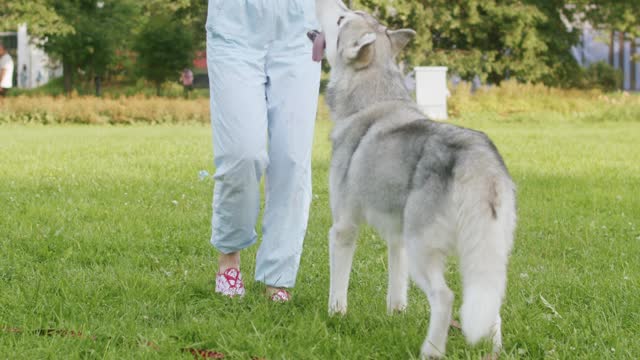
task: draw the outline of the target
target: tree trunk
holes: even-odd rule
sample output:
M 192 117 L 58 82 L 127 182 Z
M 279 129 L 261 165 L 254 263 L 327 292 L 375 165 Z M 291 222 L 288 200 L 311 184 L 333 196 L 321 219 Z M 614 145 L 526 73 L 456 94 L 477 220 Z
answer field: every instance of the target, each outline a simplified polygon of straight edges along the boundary
M 632 38 L 630 48 L 630 90 L 633 91 L 637 91 L 636 72 L 636 66 L 637 66 L 635 58 L 636 54 L 637 39 L 636 38 L 632 36 Z
M 624 90 L 625 88 L 625 73 L 624 69 L 625 48 L 625 33 L 623 32 L 619 32 L 619 56 L 618 61 L 620 72 L 622 75 L 622 80 L 621 89 Z
M 101 97 L 102 95 L 102 78 L 100 75 L 96 75 L 98 76 L 95 76 L 95 91 L 96 97 Z
M 73 85 L 73 65 L 67 60 L 63 60 L 63 72 L 64 92 L 68 97 L 71 93 Z
M 609 65 L 612 65 L 610 66 L 615 67 L 614 60 L 614 55 L 615 35 L 615 30 L 612 30 L 610 35 L 609 52 Z
M 163 83 L 159 82 L 156 82 L 156 94 L 159 98 L 161 95 L 161 84 Z

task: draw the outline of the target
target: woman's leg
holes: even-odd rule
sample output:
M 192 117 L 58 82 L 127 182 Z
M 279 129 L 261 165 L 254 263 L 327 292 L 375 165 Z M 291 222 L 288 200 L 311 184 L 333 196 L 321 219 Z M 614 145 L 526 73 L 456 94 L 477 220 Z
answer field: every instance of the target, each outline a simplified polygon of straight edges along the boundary
M 226 26 L 221 23 L 219 27 L 207 26 L 207 57 L 211 95 L 211 114 L 216 172 L 213 202 L 212 233 L 211 242 L 221 254 L 220 263 L 220 270 L 239 266 L 238 252 L 254 243 L 256 239 L 255 228 L 259 210 L 260 196 L 260 180 L 268 163 L 267 144 L 267 107 L 265 97 L 266 76 L 264 72 L 266 49 L 253 47 L 248 42 L 228 40 L 232 37 L 220 33 Z M 244 9 L 225 8 L 214 21 L 223 21 L 227 13 L 236 16 Z M 226 2 L 224 6 L 232 6 L 231 2 Z M 241 34 L 232 38 L 242 39 Z
M 311 43 L 306 36 L 309 14 L 292 14 L 292 4 L 282 11 L 282 31 L 287 34 L 271 44 L 267 58 L 266 72 L 268 77 L 267 90 L 269 129 L 269 165 L 267 169 L 265 190 L 266 196 L 263 229 L 263 240 L 257 254 L 256 265 L 256 279 L 273 288 L 285 288 L 294 286 L 299 265 L 307 224 L 311 195 L 311 153 L 318 100 L 320 73 L 320 64 L 312 61 L 311 50 Z M 291 0 L 300 4 L 308 0 Z M 305 11 L 314 11 L 312 6 Z

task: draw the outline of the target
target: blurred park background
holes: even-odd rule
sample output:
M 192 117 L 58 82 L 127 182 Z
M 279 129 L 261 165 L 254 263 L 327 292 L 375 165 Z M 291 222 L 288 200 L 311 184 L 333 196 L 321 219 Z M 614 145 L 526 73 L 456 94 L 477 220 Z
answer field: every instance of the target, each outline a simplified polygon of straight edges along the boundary
M 14 62 L 14 87 L 0 107 L 0 123 L 162 123 L 191 122 L 208 123 L 208 79 L 206 65 L 206 0 L 66 0 L 30 0 L 22 1 L 0 0 L 0 41 L 5 44 Z M 450 117 L 455 117 L 483 104 L 491 109 L 494 104 L 484 99 L 498 99 L 504 93 L 510 94 L 511 101 L 500 115 L 545 110 L 549 102 L 569 111 L 589 112 L 611 106 L 624 108 L 629 119 L 640 113 L 638 96 L 625 97 L 640 90 L 640 64 L 637 46 L 640 39 L 640 1 L 594 0 L 464 0 L 453 2 L 446 0 L 346 0 L 351 7 L 369 10 L 392 28 L 411 27 L 419 34 L 399 60 L 410 85 L 413 68 L 419 66 L 447 66 L 450 95 L 448 112 Z M 188 92 L 191 101 L 180 100 L 186 93 L 180 81 L 181 73 L 185 68 L 193 72 L 193 91 Z M 325 62 L 322 89 L 326 86 L 328 68 Z M 610 99 L 621 98 L 616 105 Z
M 637 91 L 640 87 L 640 76 L 637 46 L 640 35 L 640 1 L 597 0 L 463 0 L 454 2 L 446 0 L 346 0 L 354 7 L 369 10 L 393 28 L 411 27 L 419 34 L 401 60 L 407 74 L 415 66 L 447 66 L 452 81 L 469 81 L 476 84 L 500 85 L 505 80 L 563 88 Z M 195 73 L 195 97 L 206 97 L 208 84 L 205 55 L 207 0 L 62 0 L 1 0 L 0 5 L 0 38 L 14 59 L 14 89 L 10 95 L 91 95 L 111 97 L 142 95 L 181 96 L 180 71 L 189 67 Z

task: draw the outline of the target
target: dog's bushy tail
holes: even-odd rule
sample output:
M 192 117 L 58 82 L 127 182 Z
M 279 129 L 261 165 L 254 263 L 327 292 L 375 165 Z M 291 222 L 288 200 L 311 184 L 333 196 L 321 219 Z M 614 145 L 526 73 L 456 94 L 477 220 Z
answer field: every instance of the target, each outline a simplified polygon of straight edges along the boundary
M 482 339 L 491 336 L 492 329 L 499 320 L 499 314 L 503 296 L 505 285 L 506 276 L 497 272 L 493 274 L 484 273 L 483 277 L 467 275 L 467 280 L 464 287 L 463 300 L 461 311 L 461 323 L 463 332 L 468 342 L 473 345 Z
M 477 205 L 468 213 L 460 227 L 459 247 L 463 285 L 463 301 L 461 309 L 461 320 L 462 330 L 469 344 L 475 344 L 482 339 L 491 335 L 495 325 L 500 321 L 499 314 L 506 287 L 507 275 L 507 263 L 512 244 L 515 225 L 515 196 L 511 182 L 503 184 L 493 183 L 496 189 L 493 195 L 497 197 L 491 205 L 491 212 L 484 209 L 479 209 Z

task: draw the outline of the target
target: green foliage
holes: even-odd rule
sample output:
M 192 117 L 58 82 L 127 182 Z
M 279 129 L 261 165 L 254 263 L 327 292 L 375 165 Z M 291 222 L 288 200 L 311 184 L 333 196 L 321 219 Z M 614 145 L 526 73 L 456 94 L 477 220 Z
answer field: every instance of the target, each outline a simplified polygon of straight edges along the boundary
M 142 2 L 134 0 L 111 0 L 105 1 L 83 0 L 56 1 L 52 0 L 35 0 L 31 1 L 0 1 L 0 14 L 8 26 L 13 27 L 22 22 L 28 23 L 30 33 L 46 40 L 39 44 L 50 54 L 63 62 L 65 76 L 65 91 L 68 95 L 72 90 L 74 78 L 81 72 L 86 80 L 125 72 L 138 64 L 131 63 L 131 51 L 134 47 L 131 40 L 140 32 L 162 20 L 180 34 L 175 39 L 167 38 L 166 34 L 159 34 L 160 41 L 178 41 L 184 49 L 193 51 L 194 46 L 203 47 L 205 42 L 206 1 L 196 0 L 153 0 Z M 159 84 L 169 77 L 151 69 L 147 67 L 139 72 Z M 161 61 L 164 54 L 156 54 L 152 60 L 148 51 L 155 50 L 143 44 L 134 48 L 147 51 L 140 57 L 145 61 Z M 184 65 L 184 61 L 174 61 L 163 66 Z M 147 32 L 143 35 L 152 40 L 157 40 Z M 161 52 L 174 51 L 169 48 L 161 49 Z M 165 31 L 160 25 L 153 29 Z M 127 76 L 132 77 L 133 72 L 128 72 Z M 192 40 L 184 39 L 188 35 Z M 178 57 L 185 58 L 182 53 Z
M 371 9 L 386 23 L 395 28 L 404 27 L 414 28 L 419 34 L 409 49 L 406 61 L 416 65 L 430 65 L 435 64 L 448 66 L 452 72 L 457 73 L 466 79 L 471 79 L 477 74 L 484 80 L 499 82 L 510 75 L 521 81 L 538 81 L 551 72 L 550 66 L 544 61 L 540 61 L 549 51 L 549 46 L 545 42 L 540 30 L 556 19 L 551 19 L 535 5 L 516 0 L 504 1 L 493 0 L 489 1 L 467 0 L 453 2 L 446 0 L 415 1 L 409 0 L 360 0 L 361 4 Z
M 454 122 L 471 118 L 484 118 L 487 122 L 504 121 L 513 121 L 531 123 L 557 123 L 569 121 L 574 122 L 586 121 L 591 122 L 638 122 L 640 118 L 640 95 L 620 92 L 605 93 L 598 89 L 583 90 L 549 87 L 542 84 L 523 84 L 511 80 L 502 82 L 499 86 L 483 87 L 472 94 L 468 83 L 461 83 L 455 87 L 451 86 L 451 95 L 447 101 L 450 116 Z M 580 83 L 575 86 L 589 87 L 589 84 Z M 603 80 L 597 78 L 594 82 Z
M 354 6 L 372 12 L 384 22 L 395 28 L 410 27 L 418 32 L 417 38 L 410 45 L 402 60 L 411 65 L 445 65 L 468 81 L 478 74 L 482 80 L 498 84 L 509 77 L 523 82 L 540 82 L 552 86 L 581 86 L 591 83 L 570 53 L 571 47 L 579 42 L 579 24 L 588 22 L 601 29 L 626 32 L 627 38 L 640 37 L 640 1 L 598 0 L 365 0 L 353 0 Z M 70 0 L 66 1 L 46 0 L 12 1 L 0 0 L 0 26 L 11 29 L 19 23 L 26 22 L 31 33 L 47 41 L 40 44 L 50 53 L 62 61 L 66 76 L 66 93 L 70 92 L 74 75 L 82 73 L 86 79 L 121 74 L 133 78 L 137 64 L 132 60 L 131 51 L 146 47 L 143 43 L 133 47 L 131 39 L 140 38 L 142 30 L 160 21 L 182 25 L 179 33 L 191 35 L 191 48 L 204 49 L 207 2 L 203 0 Z M 141 72 L 147 78 L 158 77 L 148 68 Z M 160 52 L 181 51 L 177 46 Z M 577 26 L 567 29 L 565 19 Z
M 104 76 L 110 66 L 113 66 L 118 58 L 118 50 L 127 49 L 127 42 L 131 32 L 132 23 L 139 12 L 137 1 L 133 0 L 117 0 L 97 2 L 93 0 L 79 0 L 57 1 L 51 0 L 49 6 L 73 31 L 61 34 L 52 28 L 39 35 L 47 39 L 42 45 L 48 53 L 60 59 L 64 66 L 67 94 L 71 91 L 73 75 L 80 70 L 91 76 Z
M 125 77 L 125 81 L 110 80 L 103 85 L 101 97 L 109 99 L 127 98 L 132 97 L 152 98 L 157 96 L 157 90 L 156 85 L 147 81 L 143 78 L 129 80 Z M 32 89 L 22 89 L 14 88 L 8 97 L 19 97 L 40 98 L 49 96 L 58 97 L 65 94 L 64 89 L 63 79 L 54 79 L 45 85 Z M 175 81 L 167 81 L 161 85 L 162 98 L 184 98 L 184 89 L 177 79 L 171 79 Z M 92 96 L 95 94 L 94 84 L 89 82 L 76 82 L 70 97 L 81 96 L 79 97 Z M 209 90 L 196 88 L 191 93 L 190 98 L 209 98 Z M 132 118 L 137 118 L 137 115 L 132 115 Z
M 591 65 L 583 71 L 582 83 L 579 85 L 583 88 L 596 88 L 605 91 L 614 91 L 621 88 L 623 79 L 621 71 L 604 62 L 598 62 Z
M 134 49 L 138 52 L 137 64 L 141 75 L 156 84 L 159 96 L 161 90 L 160 84 L 172 78 L 178 78 L 181 70 L 189 66 L 194 54 L 194 40 L 190 31 L 172 17 L 159 15 L 151 18 L 144 26 L 135 40 Z
M 125 41 L 130 30 L 131 20 L 136 14 L 135 2 L 127 0 L 105 1 L 100 8 L 94 0 L 71 0 L 54 2 L 52 6 L 56 13 L 64 19 L 66 23 L 74 29 L 73 33 L 60 36 L 47 33 L 41 34 L 48 39 L 44 44 L 45 50 L 49 53 L 56 55 L 64 61 L 69 61 L 77 67 L 82 68 L 87 65 L 91 65 L 96 72 L 103 72 L 110 61 L 114 57 L 116 49 L 123 47 Z
M 589 21 L 597 27 L 607 30 L 613 30 L 625 32 L 631 37 L 640 37 L 640 1 L 635 0 L 631 1 L 611 0 L 574 0 L 577 5 L 582 11 L 584 19 Z
M 575 83 L 576 79 L 582 76 L 582 70 L 576 60 L 571 53 L 571 48 L 579 42 L 581 33 L 580 28 L 576 27 L 568 29 L 563 19 L 571 19 L 575 17 L 579 9 L 575 7 L 569 7 L 566 0 L 525 0 L 525 3 L 535 7 L 539 11 L 544 14 L 545 20 L 536 26 L 536 31 L 537 35 L 547 48 L 545 52 L 536 60 L 545 64 L 548 70 L 539 80 L 550 86 L 561 86 L 566 87 L 571 86 Z
M 48 0 L 13 1 L 3 0 L 0 3 L 0 18 L 2 21 L 0 31 L 12 30 L 24 23 L 28 24 L 30 33 L 37 36 L 44 35 L 61 35 L 75 32 L 74 28 L 68 25 L 63 18 L 50 7 Z
M 54 98 L 44 93 L 39 96 L 32 93 L 28 96 L 14 94 L 5 99 L 0 110 L 0 123 L 59 124 L 79 123 L 86 124 L 153 123 L 193 123 L 209 124 L 210 119 L 207 90 L 197 88 L 195 100 L 182 100 L 182 87 L 176 82 L 162 84 L 163 98 L 156 97 L 146 81 L 140 80 L 133 84 L 106 89 L 103 98 L 92 97 L 89 88 L 65 98 Z M 501 121 L 521 121 L 542 123 L 579 122 L 638 122 L 640 118 L 640 95 L 633 95 L 624 92 L 604 93 L 600 90 L 583 90 L 554 88 L 539 84 L 523 84 L 512 80 L 502 82 L 500 86 L 484 87 L 472 94 L 468 84 L 463 83 L 451 88 L 451 95 L 448 99 L 449 114 L 453 122 L 482 118 L 490 122 Z M 319 106 L 318 119 L 329 118 L 328 109 L 324 106 Z M 56 87 L 51 86 L 46 90 L 54 94 L 62 94 L 59 83 Z
M 172 98 L 138 95 L 128 98 L 120 97 L 114 94 L 99 98 L 88 96 L 71 96 L 60 98 L 55 98 L 46 96 L 38 97 L 14 97 L 7 100 L 0 109 L 0 124 L 7 123 L 38 124 L 127 124 L 137 123 L 142 124 L 175 123 L 209 123 L 210 117 L 207 98 L 200 98 L 196 100 L 185 100 L 180 95 L 181 89 L 172 89 L 170 85 L 165 91 L 170 92 L 175 92 L 176 97 Z
M 188 28 L 194 40 L 194 42 L 198 48 L 204 48 L 206 39 L 205 26 L 207 15 L 207 1 L 199 0 L 149 0 L 142 3 L 143 11 L 142 15 L 146 20 L 158 16 L 165 16 L 170 13 L 175 21 L 179 22 L 186 28 Z
M 635 24 L 635 29 L 639 29 L 637 5 L 631 5 L 627 2 L 613 2 L 601 5 L 595 10 L 587 5 L 594 2 L 570 2 L 563 0 L 491 0 L 487 1 L 471 0 L 454 1 L 442 0 L 358 0 L 355 5 L 372 10 L 381 20 L 394 28 L 409 27 L 419 32 L 416 39 L 409 48 L 404 59 L 411 65 L 442 65 L 450 67 L 450 73 L 456 73 L 468 81 L 478 74 L 482 80 L 498 83 L 507 78 L 514 78 L 522 82 L 541 82 L 553 86 L 574 86 L 582 81 L 583 72 L 570 52 L 571 47 L 579 43 L 580 27 L 567 28 L 566 20 L 582 19 L 596 21 L 596 13 L 601 22 L 620 25 L 619 17 L 626 19 L 626 24 Z M 612 14 L 609 8 L 617 9 Z

